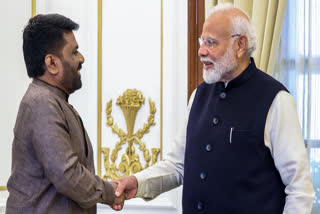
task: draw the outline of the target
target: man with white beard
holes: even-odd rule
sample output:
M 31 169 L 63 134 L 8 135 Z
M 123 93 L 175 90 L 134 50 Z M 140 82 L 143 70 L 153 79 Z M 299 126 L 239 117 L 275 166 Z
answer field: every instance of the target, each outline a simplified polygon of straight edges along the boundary
M 139 197 L 149 200 L 184 183 L 183 194 L 183 214 L 205 213 L 230 214 L 305 214 L 310 213 L 314 194 L 308 163 L 308 159 L 299 123 L 294 100 L 283 85 L 268 75 L 256 68 L 252 55 L 256 47 L 256 38 L 254 28 L 249 16 L 242 10 L 229 4 L 223 4 L 214 8 L 213 12 L 204 23 L 202 35 L 199 39 L 200 45 L 198 53 L 204 65 L 203 75 L 205 82 L 200 85 L 192 95 L 188 107 L 188 117 L 181 132 L 177 137 L 170 152 L 163 161 L 137 174 L 118 180 L 116 195 L 126 193 L 126 198 Z

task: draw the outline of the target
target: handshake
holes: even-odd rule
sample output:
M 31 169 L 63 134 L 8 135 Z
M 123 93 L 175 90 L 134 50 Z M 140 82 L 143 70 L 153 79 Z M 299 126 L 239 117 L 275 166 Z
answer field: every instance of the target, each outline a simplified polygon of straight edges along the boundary
M 123 208 L 124 204 L 124 200 L 128 200 L 136 196 L 138 188 L 138 184 L 137 180 L 135 176 L 129 176 L 116 180 L 114 180 L 109 182 L 112 186 L 115 194 L 115 198 L 114 203 L 110 205 L 111 208 L 117 211 L 121 210 Z

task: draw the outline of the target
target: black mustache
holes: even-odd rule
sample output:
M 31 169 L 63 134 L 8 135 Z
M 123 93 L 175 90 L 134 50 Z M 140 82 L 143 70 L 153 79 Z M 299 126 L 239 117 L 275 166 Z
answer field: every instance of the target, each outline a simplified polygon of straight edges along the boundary
M 80 62 L 77 70 L 80 70 L 82 68 L 82 64 Z

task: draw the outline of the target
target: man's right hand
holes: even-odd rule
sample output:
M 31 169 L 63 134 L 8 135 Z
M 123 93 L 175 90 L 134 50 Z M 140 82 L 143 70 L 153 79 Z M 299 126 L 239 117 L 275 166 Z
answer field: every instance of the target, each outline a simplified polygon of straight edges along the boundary
M 123 193 L 122 195 L 116 196 L 115 197 L 114 203 L 111 205 L 109 206 L 113 209 L 117 211 L 121 210 L 122 209 L 124 205 L 125 196 Z M 118 186 L 118 183 L 114 181 L 110 181 L 109 183 L 111 184 L 114 190 L 115 193 Z
M 127 200 L 132 198 L 136 196 L 138 188 L 138 184 L 137 180 L 135 176 L 129 176 L 122 178 L 114 181 L 118 184 L 116 191 L 115 192 L 116 197 L 118 197 L 122 195 L 123 194 L 125 194 L 125 199 Z

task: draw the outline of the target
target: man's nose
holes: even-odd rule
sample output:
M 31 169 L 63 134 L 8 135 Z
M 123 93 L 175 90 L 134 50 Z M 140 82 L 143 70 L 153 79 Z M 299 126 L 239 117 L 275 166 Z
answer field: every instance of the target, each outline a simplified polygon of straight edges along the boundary
M 199 57 L 203 57 L 208 56 L 208 50 L 206 46 L 204 45 L 206 44 L 203 44 L 199 47 L 198 54 Z
M 85 60 L 85 59 L 81 52 L 79 52 L 80 58 L 80 63 L 83 64 Z

